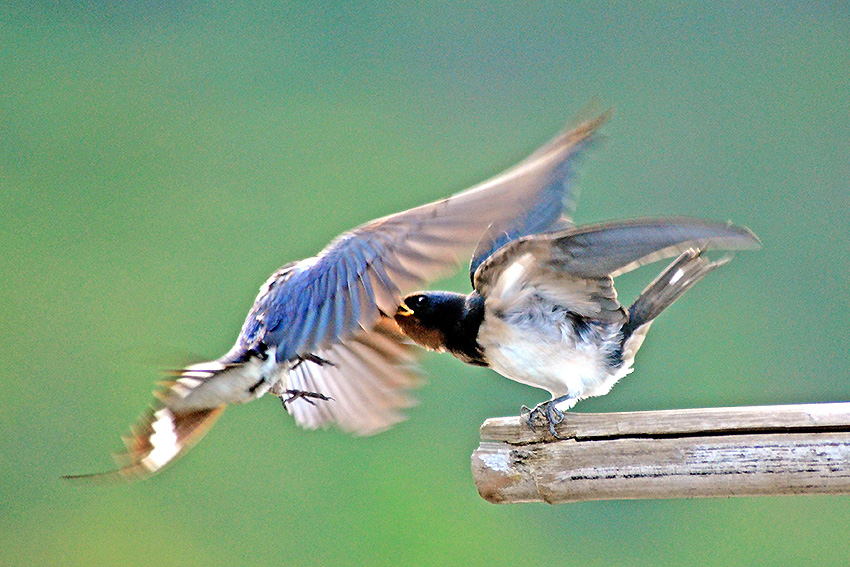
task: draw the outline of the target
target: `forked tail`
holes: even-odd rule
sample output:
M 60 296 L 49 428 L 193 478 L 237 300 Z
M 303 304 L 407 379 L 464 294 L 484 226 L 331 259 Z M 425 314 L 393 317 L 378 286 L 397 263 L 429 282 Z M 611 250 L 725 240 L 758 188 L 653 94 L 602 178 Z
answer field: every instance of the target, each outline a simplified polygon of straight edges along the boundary
M 629 319 L 622 329 L 623 351 L 631 351 L 632 356 L 639 346 L 651 322 L 662 312 L 710 272 L 731 260 L 728 256 L 712 262 L 703 255 L 701 250 L 689 249 L 684 252 L 659 275 L 641 294 L 629 309 Z M 628 353 L 624 352 L 625 359 Z M 634 345 L 635 340 L 640 341 Z
M 95 481 L 126 480 L 142 478 L 157 472 L 184 452 L 200 439 L 218 418 L 225 406 L 187 411 L 173 411 L 161 404 L 146 413 L 131 431 L 131 435 L 124 437 L 126 449 L 123 453 L 115 455 L 119 468 L 108 472 L 65 476 L 66 479 Z

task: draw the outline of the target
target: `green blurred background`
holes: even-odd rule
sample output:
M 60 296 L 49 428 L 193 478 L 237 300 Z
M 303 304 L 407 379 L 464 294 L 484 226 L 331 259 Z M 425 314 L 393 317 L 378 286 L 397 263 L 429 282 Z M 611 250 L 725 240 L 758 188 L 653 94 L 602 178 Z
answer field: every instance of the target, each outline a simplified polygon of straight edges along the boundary
M 410 2 L 401 5 L 147 2 L 5 2 L 0 9 L 0 287 L 0 384 L 0 565 L 531 565 L 849 564 L 850 497 L 794 497 L 494 506 L 478 498 L 468 463 L 483 420 L 544 399 L 544 394 L 441 355 L 425 356 L 428 380 L 407 422 L 372 439 L 298 430 L 273 397 L 229 410 L 198 448 L 149 482 L 91 487 L 62 482 L 58 475 L 106 469 L 125 431 L 145 407 L 162 370 L 223 354 L 232 343 L 259 286 L 278 265 L 316 253 L 335 235 L 364 221 L 448 195 L 501 170 L 547 139 L 592 101 L 616 108 L 606 142 L 583 162 L 579 222 L 646 215 L 686 214 L 746 224 L 765 244 L 708 278 L 659 320 L 638 358 L 637 370 L 606 397 L 581 403 L 578 412 L 847 400 L 850 390 L 847 349 L 850 259 L 850 9 L 845 2 L 748 3 L 748 7 L 656 3 L 580 8 L 563 2 L 447 5 Z M 657 273 L 658 265 L 623 278 L 621 294 L 626 302 Z M 441 286 L 468 288 L 463 274 Z

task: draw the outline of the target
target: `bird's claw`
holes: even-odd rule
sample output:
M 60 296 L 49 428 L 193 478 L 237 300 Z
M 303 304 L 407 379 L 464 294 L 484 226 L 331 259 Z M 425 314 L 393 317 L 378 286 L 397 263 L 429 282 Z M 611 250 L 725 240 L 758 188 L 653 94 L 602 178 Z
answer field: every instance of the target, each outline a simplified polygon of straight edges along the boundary
M 521 407 L 520 416 L 532 430 L 536 430 L 542 426 L 547 425 L 550 433 L 554 437 L 558 439 L 564 439 L 556 432 L 556 426 L 563 422 L 564 418 L 564 413 L 557 408 L 555 399 L 550 401 L 541 403 L 531 409 L 524 405 Z
M 317 355 L 310 353 L 309 353 L 296 357 L 295 362 L 290 369 L 294 369 L 296 368 L 305 362 L 310 362 L 316 364 L 320 366 L 330 366 L 334 367 L 337 365 L 332 362 Z
M 525 421 L 528 426 L 532 429 L 536 429 L 537 426 L 535 422 L 535 412 L 537 408 L 533 410 L 526 405 L 522 405 L 520 411 L 520 418 Z
M 284 390 L 283 394 L 287 397 L 281 396 L 281 400 L 284 407 L 298 399 L 302 399 L 306 402 L 312 405 L 316 405 L 313 400 L 316 399 L 328 401 L 333 400 L 333 398 L 317 392 L 313 392 L 293 389 Z

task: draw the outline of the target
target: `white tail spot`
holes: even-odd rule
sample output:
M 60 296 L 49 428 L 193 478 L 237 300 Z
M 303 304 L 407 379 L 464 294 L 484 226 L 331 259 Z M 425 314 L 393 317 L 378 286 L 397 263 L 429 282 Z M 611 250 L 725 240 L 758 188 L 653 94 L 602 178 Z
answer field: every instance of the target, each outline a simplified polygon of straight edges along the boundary
M 145 458 L 141 460 L 141 464 L 151 472 L 155 472 L 174 458 L 179 452 L 180 448 L 176 431 L 174 425 L 174 416 L 172 412 L 166 408 L 162 408 L 154 413 L 154 420 L 151 425 L 153 432 L 150 437 L 149 441 L 153 449 Z
M 669 281 L 669 285 L 672 285 L 679 281 L 684 275 L 684 271 L 681 268 L 676 270 L 676 271 L 670 279 Z

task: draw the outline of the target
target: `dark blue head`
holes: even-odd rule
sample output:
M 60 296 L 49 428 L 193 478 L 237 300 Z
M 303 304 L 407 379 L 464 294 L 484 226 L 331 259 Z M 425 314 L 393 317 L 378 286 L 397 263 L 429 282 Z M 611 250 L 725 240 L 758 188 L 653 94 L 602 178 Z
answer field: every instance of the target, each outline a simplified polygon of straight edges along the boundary
M 474 364 L 484 364 L 477 340 L 478 329 L 484 316 L 484 299 L 475 292 L 469 295 L 440 291 L 414 293 L 405 297 L 394 317 L 404 334 L 423 347 L 439 351 L 447 351 L 466 362 Z

